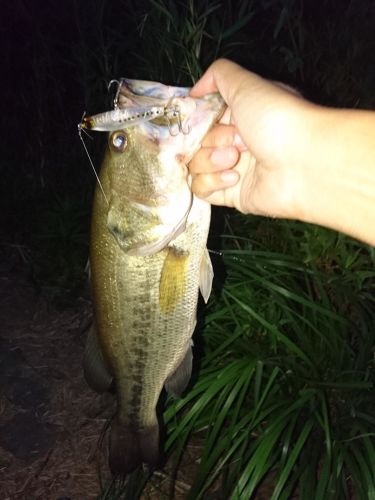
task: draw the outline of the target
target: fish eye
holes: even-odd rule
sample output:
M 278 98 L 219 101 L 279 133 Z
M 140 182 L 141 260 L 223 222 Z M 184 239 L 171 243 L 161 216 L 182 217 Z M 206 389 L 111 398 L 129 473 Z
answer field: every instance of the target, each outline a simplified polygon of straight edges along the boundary
M 117 131 L 110 135 L 109 142 L 110 148 L 115 152 L 120 152 L 118 153 L 124 152 L 127 147 L 128 142 L 127 137 L 127 135 L 122 131 Z

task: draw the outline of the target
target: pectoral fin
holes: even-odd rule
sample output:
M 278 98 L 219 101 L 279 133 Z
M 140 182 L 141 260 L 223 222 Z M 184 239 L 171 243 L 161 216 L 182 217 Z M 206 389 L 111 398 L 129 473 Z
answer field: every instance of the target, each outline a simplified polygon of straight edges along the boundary
M 86 381 L 90 387 L 98 393 L 102 393 L 108 390 L 112 384 L 113 378 L 99 346 L 94 324 L 93 324 L 89 330 L 86 342 L 83 361 L 84 374 Z
M 192 351 L 192 346 L 190 345 L 187 350 L 182 361 L 177 368 L 167 379 L 164 385 L 168 393 L 176 397 L 180 396 L 186 388 L 188 384 L 191 377 L 193 356 Z
M 163 222 L 152 208 L 141 204 L 134 203 L 125 211 L 123 207 L 112 204 L 108 211 L 107 220 L 107 227 L 113 235 L 124 252 L 130 255 L 143 256 L 155 254 L 166 247 L 169 243 L 185 230 L 187 213 L 179 220 L 177 219 L 174 224 L 167 224 Z
M 205 250 L 202 257 L 200 269 L 200 291 L 205 302 L 207 303 L 211 293 L 214 274 L 212 265 L 210 257 L 207 248 Z
M 188 267 L 189 253 L 185 251 L 182 251 L 172 246 L 167 248 L 167 253 L 162 270 L 159 287 L 159 304 L 161 312 L 167 314 L 171 312 L 183 297 L 185 290 Z

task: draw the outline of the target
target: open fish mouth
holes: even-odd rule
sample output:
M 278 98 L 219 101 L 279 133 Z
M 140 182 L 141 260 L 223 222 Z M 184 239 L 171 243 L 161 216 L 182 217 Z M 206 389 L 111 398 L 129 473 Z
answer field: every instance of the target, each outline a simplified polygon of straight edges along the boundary
M 152 82 L 128 79 L 123 78 L 119 81 L 111 81 L 118 85 L 113 104 L 115 109 L 91 116 L 84 116 L 78 128 L 99 131 L 111 131 L 123 129 L 152 121 L 161 124 L 166 124 L 170 135 L 174 136 L 180 133 L 186 135 L 190 133 L 194 124 L 189 122 L 206 111 L 200 103 L 200 109 L 197 115 L 197 100 L 189 96 L 190 87 L 175 87 Z M 223 108 L 223 101 L 219 94 L 212 94 L 200 100 L 210 104 L 206 107 L 212 110 L 215 106 L 215 99 L 219 108 Z

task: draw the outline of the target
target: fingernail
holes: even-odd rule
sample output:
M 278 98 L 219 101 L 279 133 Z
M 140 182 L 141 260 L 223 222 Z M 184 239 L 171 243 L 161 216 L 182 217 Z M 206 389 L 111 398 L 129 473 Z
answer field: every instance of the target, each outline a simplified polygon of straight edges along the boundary
M 234 140 L 233 142 L 234 146 L 236 146 L 239 151 L 243 151 L 247 149 L 247 148 L 241 137 L 237 132 L 234 136 Z
M 226 152 L 222 149 L 217 149 L 213 151 L 211 155 L 211 160 L 215 165 L 222 166 L 227 166 L 228 162 Z
M 214 150 L 211 155 L 211 159 L 212 163 L 218 166 L 223 167 L 231 168 L 237 162 L 238 158 L 238 152 L 235 147 L 231 146 L 227 146 L 229 147 L 225 147 L 219 148 Z
M 230 170 L 229 170 L 221 173 L 220 176 L 223 182 L 224 182 L 228 184 L 232 184 L 236 183 L 239 177 L 238 173 L 234 171 Z

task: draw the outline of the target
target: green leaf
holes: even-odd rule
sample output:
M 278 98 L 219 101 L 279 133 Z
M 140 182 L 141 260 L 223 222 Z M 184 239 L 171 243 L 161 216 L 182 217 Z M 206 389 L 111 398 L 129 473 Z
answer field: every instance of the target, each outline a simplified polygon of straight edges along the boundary
M 271 500 L 278 500 L 280 497 L 283 488 L 287 481 L 292 469 L 299 458 L 302 449 L 305 443 L 313 428 L 314 424 L 313 420 L 308 420 L 305 424 L 286 463 L 283 467 L 282 471 L 278 480 L 275 487 Z

